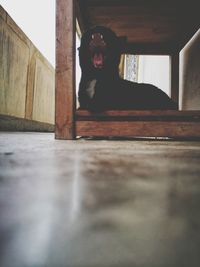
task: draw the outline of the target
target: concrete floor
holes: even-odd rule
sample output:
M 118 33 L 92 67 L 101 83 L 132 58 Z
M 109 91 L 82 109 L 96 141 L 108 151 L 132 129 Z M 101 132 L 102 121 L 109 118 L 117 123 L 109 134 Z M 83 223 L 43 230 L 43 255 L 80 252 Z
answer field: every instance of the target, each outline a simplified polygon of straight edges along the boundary
M 25 133 L 0 133 L 0 267 L 7 267 L 177 267 L 200 267 L 200 142 L 150 141 L 142 141 L 132 140 L 116 141 L 100 140 L 56 141 L 53 134 Z

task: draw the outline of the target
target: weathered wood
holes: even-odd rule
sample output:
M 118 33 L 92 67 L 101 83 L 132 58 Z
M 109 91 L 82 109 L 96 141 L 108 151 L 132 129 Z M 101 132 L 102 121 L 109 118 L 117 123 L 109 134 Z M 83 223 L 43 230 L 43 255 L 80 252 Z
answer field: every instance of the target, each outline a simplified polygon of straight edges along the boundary
M 75 139 L 75 125 L 74 121 L 75 99 L 75 21 L 74 0 L 57 0 L 56 19 L 56 106 L 55 125 L 56 123 L 55 132 L 55 137 L 58 139 Z
M 75 101 L 74 78 L 75 70 L 74 31 L 75 23 L 73 0 L 57 0 L 57 61 L 56 84 L 56 138 L 69 139 L 73 139 L 76 135 L 85 136 L 127 136 L 182 137 L 200 137 L 200 116 L 199 111 L 184 112 L 174 111 L 108 111 L 101 114 L 91 114 L 87 111 L 76 111 L 76 119 L 74 114 Z M 135 53 L 148 54 L 146 53 L 159 54 L 174 54 L 171 58 L 172 66 L 171 70 L 172 80 L 172 98 L 178 103 L 178 81 L 179 67 L 178 48 L 183 45 L 188 36 L 195 32 L 199 25 L 196 9 L 193 5 L 190 10 L 184 5 L 179 13 L 179 1 L 162 2 L 155 0 L 150 2 L 145 0 L 143 1 L 79 1 L 80 9 L 83 14 L 83 20 L 86 28 L 93 25 L 99 24 L 110 27 L 120 36 L 124 35 L 128 37 L 128 44 L 125 49 L 131 51 L 135 49 Z M 186 11 L 194 15 L 190 21 L 185 22 L 185 17 Z
M 174 111 L 170 110 L 162 111 L 156 110 L 152 111 L 148 110 L 142 111 L 137 110 L 133 111 L 133 110 L 128 111 L 122 110 L 114 110 L 106 111 L 101 113 L 95 114 L 85 110 L 76 110 L 76 123 L 77 135 L 84 136 L 109 136 L 124 137 L 139 136 L 148 137 L 152 136 L 157 137 L 200 137 L 200 111 Z
M 200 111 L 184 111 L 164 110 L 166 111 L 160 110 L 111 110 L 100 113 L 92 113 L 86 110 L 77 110 L 76 113 L 76 119 L 80 121 L 143 121 L 195 121 L 200 122 Z
M 187 121 L 183 122 L 170 121 L 166 122 L 158 121 L 119 121 L 121 122 L 115 121 L 76 121 L 77 136 L 97 136 L 104 137 L 102 136 L 113 137 L 172 137 L 200 137 L 200 122 L 191 122 Z
M 128 0 L 78 0 L 81 6 L 81 11 L 86 22 L 86 28 L 90 26 L 99 25 L 107 26 L 111 28 L 116 32 L 118 36 L 125 35 L 128 37 L 128 42 L 138 44 L 147 44 L 156 43 L 161 45 L 171 44 L 171 48 L 174 47 L 180 50 L 198 29 L 200 25 L 200 18 L 199 14 L 198 1 L 191 1 L 169 0 L 170 1 L 150 0 L 134 1 Z M 189 17 L 189 20 L 185 19 Z
M 139 55 L 169 55 L 173 53 L 177 53 L 179 48 L 171 43 L 143 43 L 139 44 L 135 43 L 125 43 L 122 47 L 122 53 L 128 54 Z
M 178 53 L 170 56 L 170 67 L 171 85 L 171 93 L 170 95 L 173 100 L 177 103 L 179 103 L 179 53 Z

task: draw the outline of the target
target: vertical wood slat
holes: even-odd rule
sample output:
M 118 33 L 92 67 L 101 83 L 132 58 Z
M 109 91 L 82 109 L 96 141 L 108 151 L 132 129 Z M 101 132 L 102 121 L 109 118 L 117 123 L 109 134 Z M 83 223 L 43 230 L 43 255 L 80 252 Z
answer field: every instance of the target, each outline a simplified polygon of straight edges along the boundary
M 76 109 L 75 100 L 75 9 L 73 0 L 57 0 L 56 3 L 56 83 L 55 88 L 56 92 L 55 107 L 55 139 L 75 139 L 75 107 Z
M 179 104 L 179 53 L 178 53 L 170 56 L 170 68 L 171 86 L 171 97 L 175 102 Z
M 29 54 L 30 52 L 29 61 L 28 71 L 27 78 L 26 95 L 25 112 L 25 118 L 28 119 L 32 119 L 33 111 L 34 93 L 34 83 L 36 64 L 36 57 L 34 56 L 36 51 L 35 50 L 34 48 L 30 48 Z

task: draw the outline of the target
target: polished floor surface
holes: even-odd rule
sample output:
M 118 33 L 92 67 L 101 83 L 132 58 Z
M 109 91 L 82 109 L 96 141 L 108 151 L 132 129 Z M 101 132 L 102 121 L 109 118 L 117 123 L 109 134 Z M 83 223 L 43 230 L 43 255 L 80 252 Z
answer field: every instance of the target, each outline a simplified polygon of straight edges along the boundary
M 30 133 L 0 133 L 0 267 L 200 267 L 200 142 L 132 140 L 92 140 L 62 141 L 54 140 L 54 134 Z

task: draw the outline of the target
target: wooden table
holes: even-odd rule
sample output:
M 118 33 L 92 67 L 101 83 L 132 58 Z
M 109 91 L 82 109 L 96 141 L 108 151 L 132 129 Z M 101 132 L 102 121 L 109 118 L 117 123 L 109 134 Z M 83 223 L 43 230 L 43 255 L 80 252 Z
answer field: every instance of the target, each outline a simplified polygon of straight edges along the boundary
M 126 37 L 127 41 L 124 45 L 124 53 L 137 54 L 169 55 L 171 60 L 171 98 L 178 103 L 179 87 L 179 52 L 199 28 L 200 24 L 200 19 L 198 5 L 198 1 L 187 1 L 171 0 L 167 1 L 153 0 L 127 0 L 123 1 L 115 0 L 79 0 L 75 1 L 69 0 L 57 0 L 57 48 L 56 52 L 57 56 L 56 69 L 56 138 L 61 139 L 73 139 L 82 132 L 80 129 L 84 118 L 78 110 L 78 117 L 75 102 L 75 31 L 76 19 L 77 17 L 82 31 L 94 25 L 102 25 L 112 28 L 118 36 Z M 199 125 L 199 120 L 194 119 L 198 112 L 194 114 L 189 111 L 185 113 L 178 111 L 173 113 L 170 120 L 173 124 L 173 130 L 170 135 L 181 136 L 200 136 Z M 117 112 L 118 116 L 121 116 L 121 123 L 113 124 L 113 127 L 117 127 L 114 133 L 121 127 L 120 136 L 126 135 L 127 127 L 129 128 L 128 132 L 135 136 L 134 127 L 134 123 L 125 123 L 127 116 L 132 120 L 130 114 Z M 139 130 L 137 133 L 143 136 L 149 134 L 157 136 L 157 131 L 152 129 L 152 121 L 147 120 L 145 129 L 142 124 L 138 124 Z M 169 128 L 172 130 L 169 122 L 161 118 L 162 124 L 159 126 L 164 129 L 158 134 L 162 136 L 169 136 L 169 130 L 163 130 Z M 104 136 L 109 135 L 107 127 L 103 127 L 102 120 L 98 124 L 98 129 L 102 127 Z M 177 121 L 177 116 L 186 118 L 187 126 L 182 127 L 182 122 Z M 165 113 L 157 111 L 157 116 L 162 117 Z M 92 116 L 87 128 L 91 128 Z M 143 117 L 144 112 L 140 110 L 139 114 Z

